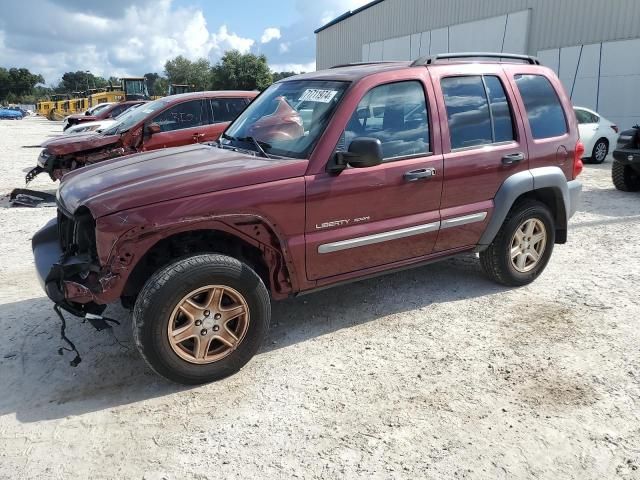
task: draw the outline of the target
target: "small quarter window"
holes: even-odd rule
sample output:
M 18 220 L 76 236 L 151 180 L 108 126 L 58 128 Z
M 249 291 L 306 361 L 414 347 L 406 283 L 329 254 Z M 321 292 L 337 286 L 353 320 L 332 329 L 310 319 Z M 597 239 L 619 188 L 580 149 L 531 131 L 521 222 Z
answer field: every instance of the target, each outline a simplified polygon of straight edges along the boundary
M 533 138 L 538 139 L 550 138 L 563 135 L 568 132 L 564 111 L 556 92 L 547 78 L 541 75 L 521 74 L 515 76 L 516 83 L 524 103 Z
M 494 142 L 503 142 L 515 140 L 512 116 L 507 97 L 502 83 L 498 77 L 494 76 L 485 76 L 484 78 L 491 111 L 494 129 Z

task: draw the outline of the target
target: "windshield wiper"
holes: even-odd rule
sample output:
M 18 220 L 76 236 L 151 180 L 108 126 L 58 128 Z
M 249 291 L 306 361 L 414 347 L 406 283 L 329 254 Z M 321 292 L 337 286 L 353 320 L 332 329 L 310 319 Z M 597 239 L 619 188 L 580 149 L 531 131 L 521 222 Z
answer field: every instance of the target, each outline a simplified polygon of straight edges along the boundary
M 237 140 L 236 138 L 225 133 L 222 133 L 222 138 L 232 141 Z
M 250 142 L 254 144 L 260 154 L 264 157 L 271 159 L 271 156 L 267 154 L 264 148 L 270 149 L 271 145 L 265 142 L 258 140 L 251 136 L 241 137 L 236 139 L 240 141 Z

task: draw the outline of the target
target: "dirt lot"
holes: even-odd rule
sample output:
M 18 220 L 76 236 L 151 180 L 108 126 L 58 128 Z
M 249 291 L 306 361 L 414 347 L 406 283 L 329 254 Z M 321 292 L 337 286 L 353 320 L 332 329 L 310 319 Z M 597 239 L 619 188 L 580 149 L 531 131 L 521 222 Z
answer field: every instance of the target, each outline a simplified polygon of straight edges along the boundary
M 477 261 L 472 255 L 275 304 L 271 334 L 260 354 L 236 376 L 214 384 L 190 389 L 168 384 L 151 374 L 133 348 L 128 312 L 118 307 L 106 312 L 123 323 L 112 332 L 97 332 L 69 316 L 68 333 L 84 357 L 77 369 L 69 366 L 70 355 L 58 356 L 59 324 L 34 275 L 30 247 L 30 235 L 56 213 L 52 208 L 14 209 L 1 204 L 2 249 L 0 267 L 0 478 L 409 478 L 528 478 L 565 479 L 640 478 L 640 195 L 619 193 L 610 185 L 610 159 L 603 166 L 588 166 L 582 177 L 585 187 L 582 204 L 572 221 L 569 244 L 556 247 L 550 265 L 540 279 L 526 288 L 506 289 L 483 278 Z M 23 183 L 24 170 L 33 166 L 39 149 L 20 147 L 35 144 L 60 131 L 60 124 L 31 117 L 21 122 L 0 121 L 0 195 Z M 43 176 L 33 185 L 51 189 L 53 184 Z

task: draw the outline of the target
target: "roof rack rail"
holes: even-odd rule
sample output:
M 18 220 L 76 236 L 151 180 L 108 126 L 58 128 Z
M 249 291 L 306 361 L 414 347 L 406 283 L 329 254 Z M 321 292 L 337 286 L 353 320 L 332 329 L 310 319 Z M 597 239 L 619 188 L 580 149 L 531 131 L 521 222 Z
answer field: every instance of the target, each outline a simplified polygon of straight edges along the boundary
M 376 65 L 383 64 L 387 64 L 396 63 L 399 61 L 368 61 L 366 62 L 357 62 L 341 64 L 333 65 L 335 66 L 330 67 L 330 69 L 334 69 L 338 68 L 356 66 Z
M 498 52 L 462 52 L 458 53 L 447 53 L 420 57 L 413 62 L 410 66 L 424 66 L 433 64 L 438 60 L 453 59 L 490 58 L 507 59 L 511 59 L 523 61 L 532 65 L 540 65 L 540 62 L 537 57 L 526 55 L 514 54 Z

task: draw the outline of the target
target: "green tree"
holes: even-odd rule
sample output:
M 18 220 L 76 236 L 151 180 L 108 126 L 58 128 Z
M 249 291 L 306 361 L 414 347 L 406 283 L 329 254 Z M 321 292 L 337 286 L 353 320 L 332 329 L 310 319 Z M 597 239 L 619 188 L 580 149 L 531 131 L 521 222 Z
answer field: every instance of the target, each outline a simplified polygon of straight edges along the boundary
M 222 58 L 212 69 L 212 79 L 211 84 L 214 89 L 218 89 L 263 90 L 273 83 L 273 78 L 267 63 L 267 59 L 265 55 L 243 54 L 236 50 L 232 50 L 226 52 Z
M 161 95 L 165 93 L 160 94 L 155 92 L 155 84 L 158 79 L 162 77 L 157 73 L 147 73 L 143 76 L 146 80 L 148 90 L 150 95 Z
M 164 77 L 159 77 L 154 83 L 153 95 L 156 96 L 163 96 L 167 95 L 169 87 L 169 81 Z
M 207 59 L 202 58 L 195 61 L 191 61 L 183 56 L 179 56 L 171 60 L 168 60 L 165 64 L 165 74 L 169 84 L 183 84 L 194 85 L 195 90 L 199 91 L 208 89 L 209 85 L 211 65 Z
M 273 72 L 272 74 L 273 78 L 273 82 L 276 82 L 282 79 L 292 76 L 297 75 L 297 73 L 296 72 L 284 71 L 282 72 Z
M 32 94 L 34 87 L 38 84 L 44 83 L 44 79 L 41 75 L 31 73 L 27 68 L 14 68 L 6 69 L 0 67 L 0 101 L 10 100 L 12 102 L 16 102 L 21 101 L 21 98 Z
M 107 85 L 107 81 L 103 78 L 95 75 L 87 71 L 78 71 L 74 72 L 66 72 L 64 73 L 60 82 L 56 88 L 57 93 L 69 93 L 88 90 L 86 89 L 103 88 Z

